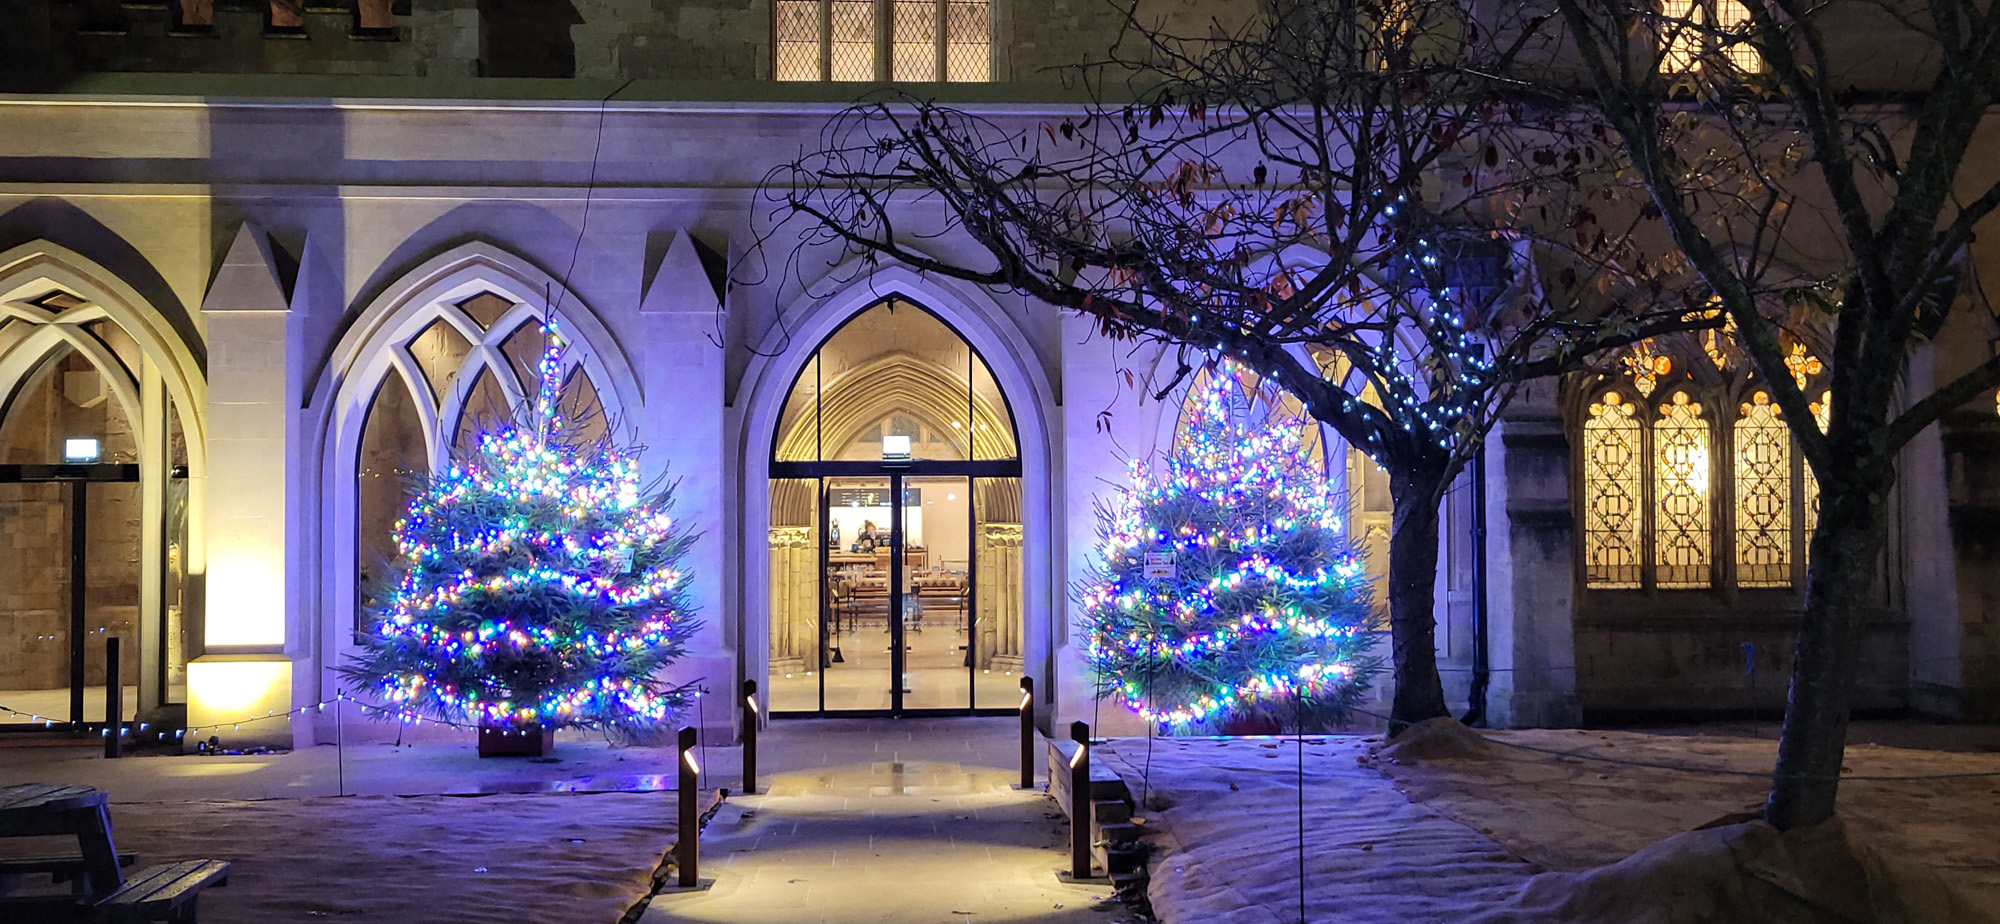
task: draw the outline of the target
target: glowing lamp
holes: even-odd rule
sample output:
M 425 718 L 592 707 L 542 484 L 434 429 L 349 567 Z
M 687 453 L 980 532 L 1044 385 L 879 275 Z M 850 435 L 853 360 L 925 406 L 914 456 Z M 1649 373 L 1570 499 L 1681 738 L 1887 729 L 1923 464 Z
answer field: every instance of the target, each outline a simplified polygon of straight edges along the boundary
M 100 457 L 100 442 L 94 438 L 69 438 L 64 441 L 63 458 L 66 463 L 76 464 L 97 462 Z
M 892 434 L 883 436 L 882 447 L 882 459 L 896 461 L 911 459 L 911 437 L 907 435 Z

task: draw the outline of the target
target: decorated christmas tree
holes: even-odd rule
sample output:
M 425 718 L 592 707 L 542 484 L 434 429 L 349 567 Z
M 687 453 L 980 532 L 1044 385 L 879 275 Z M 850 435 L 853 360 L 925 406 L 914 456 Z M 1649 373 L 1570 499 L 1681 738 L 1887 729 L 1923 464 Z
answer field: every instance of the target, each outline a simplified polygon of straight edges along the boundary
M 1378 667 L 1366 653 L 1372 599 L 1362 564 L 1344 539 L 1342 495 L 1301 451 L 1302 423 L 1296 420 L 1247 421 L 1234 367 L 1224 362 L 1198 387 L 1183 436 L 1159 466 L 1133 463 L 1130 484 L 1100 508 L 1100 565 L 1077 588 L 1088 658 L 1102 698 L 1117 699 L 1166 731 L 1323 728 L 1343 720 Z
M 513 412 L 513 421 L 480 435 L 476 448 L 441 473 L 420 479 L 418 494 L 396 527 L 398 579 L 381 599 L 362 650 L 342 671 L 360 698 L 386 704 L 382 714 L 460 722 L 537 737 L 561 727 L 597 728 L 637 735 L 663 726 L 688 703 L 693 690 L 664 683 L 656 675 L 679 655 L 695 628 L 679 562 L 693 537 L 677 528 L 670 516 L 671 489 L 645 495 L 631 450 L 605 437 L 584 438 L 580 422 L 563 419 L 561 334 L 553 325 L 547 327 L 536 395 Z

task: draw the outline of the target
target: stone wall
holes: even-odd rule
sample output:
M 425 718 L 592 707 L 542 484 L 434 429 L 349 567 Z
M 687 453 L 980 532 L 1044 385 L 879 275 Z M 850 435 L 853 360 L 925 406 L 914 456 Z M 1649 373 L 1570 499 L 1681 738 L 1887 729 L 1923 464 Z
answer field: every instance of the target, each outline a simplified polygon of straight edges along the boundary
M 761 80 L 770 75 L 770 0 L 434 0 L 397 4 L 392 28 L 363 29 L 352 2 L 307 0 L 297 26 L 274 27 L 269 5 L 261 0 L 218 0 L 207 24 L 189 27 L 176 6 L 79 0 L 18 0 L 17 27 L 0 45 L 16 60 L 36 60 L 33 71 L 69 74 L 112 72 L 355 75 L 418 77 L 504 77 L 724 81 Z M 1049 69 L 1103 57 L 1118 40 L 1123 17 L 1119 5 L 1105 0 L 997 0 L 994 15 L 1000 80 L 1034 82 L 1055 80 Z M 1179 34 L 1204 35 L 1218 17 L 1233 21 L 1255 6 L 1210 0 L 1175 0 L 1146 5 L 1148 21 Z

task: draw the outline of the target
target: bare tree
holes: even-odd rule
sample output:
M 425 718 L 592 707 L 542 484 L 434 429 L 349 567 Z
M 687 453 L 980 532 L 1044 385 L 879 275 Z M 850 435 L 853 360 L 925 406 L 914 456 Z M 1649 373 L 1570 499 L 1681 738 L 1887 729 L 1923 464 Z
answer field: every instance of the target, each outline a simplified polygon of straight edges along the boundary
M 1733 0 L 1657 5 L 1649 0 L 1547 0 L 1560 19 L 1545 53 L 1517 58 L 1508 76 L 1518 91 L 1609 125 L 1619 141 L 1622 175 L 1645 189 L 1659 227 L 1707 286 L 1783 413 L 1821 489 L 1785 722 L 1765 818 L 1781 829 L 1825 820 L 1834 808 L 1861 628 L 1885 546 L 1888 504 L 1899 453 L 1919 432 L 2000 383 L 2000 356 L 1977 361 L 1932 387 L 1907 379 L 1911 357 L 1942 331 L 1955 308 L 1964 248 L 2000 202 L 2000 188 L 1970 171 L 1974 134 L 2000 91 L 2000 4 L 1954 0 Z M 1826 297 L 1802 299 L 1831 334 L 1831 417 L 1821 429 L 1809 398 L 1789 375 L 1780 329 L 1760 303 L 1785 265 L 1824 264 Z M 1908 93 L 1862 100 L 1850 91 L 1857 66 L 1882 65 L 1860 49 L 1904 48 Z
M 1134 5 L 1113 54 L 1076 72 L 1093 99 L 1068 120 L 1020 124 L 899 94 L 856 105 L 829 122 L 818 150 L 773 173 L 764 189 L 776 206 L 770 233 L 800 226 L 798 245 L 835 247 L 949 277 L 1012 290 L 1093 317 L 1104 336 L 1170 344 L 1179 360 L 1171 381 L 1151 385 L 1163 395 L 1209 356 L 1227 355 L 1288 392 L 1386 470 L 1393 502 L 1388 603 L 1396 684 L 1392 718 L 1403 724 L 1448 714 L 1434 656 L 1434 593 L 1441 498 L 1509 401 L 1528 379 L 1573 368 L 1600 351 L 1689 324 L 1658 262 L 1630 248 L 1628 229 L 1600 226 L 1591 200 L 1607 187 L 1587 181 L 1599 162 L 1599 141 L 1537 122 L 1532 145 L 1518 139 L 1522 109 L 1497 95 L 1489 75 L 1504 70 L 1524 40 L 1496 49 L 1455 0 L 1321 0 L 1268 4 L 1244 27 L 1183 39 L 1146 26 Z M 898 216 L 935 216 L 940 203 L 950 232 L 970 236 L 991 260 L 973 265 L 928 257 Z

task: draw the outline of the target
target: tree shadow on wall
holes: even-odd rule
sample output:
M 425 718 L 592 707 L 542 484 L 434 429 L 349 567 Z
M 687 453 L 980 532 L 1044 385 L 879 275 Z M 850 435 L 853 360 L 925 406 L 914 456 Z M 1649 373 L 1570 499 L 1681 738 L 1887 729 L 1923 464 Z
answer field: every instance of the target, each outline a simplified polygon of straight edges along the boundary
M 567 78 L 575 76 L 575 45 L 570 33 L 572 26 L 584 22 L 571 0 L 478 0 L 480 28 L 479 73 L 486 77 L 518 77 Z

